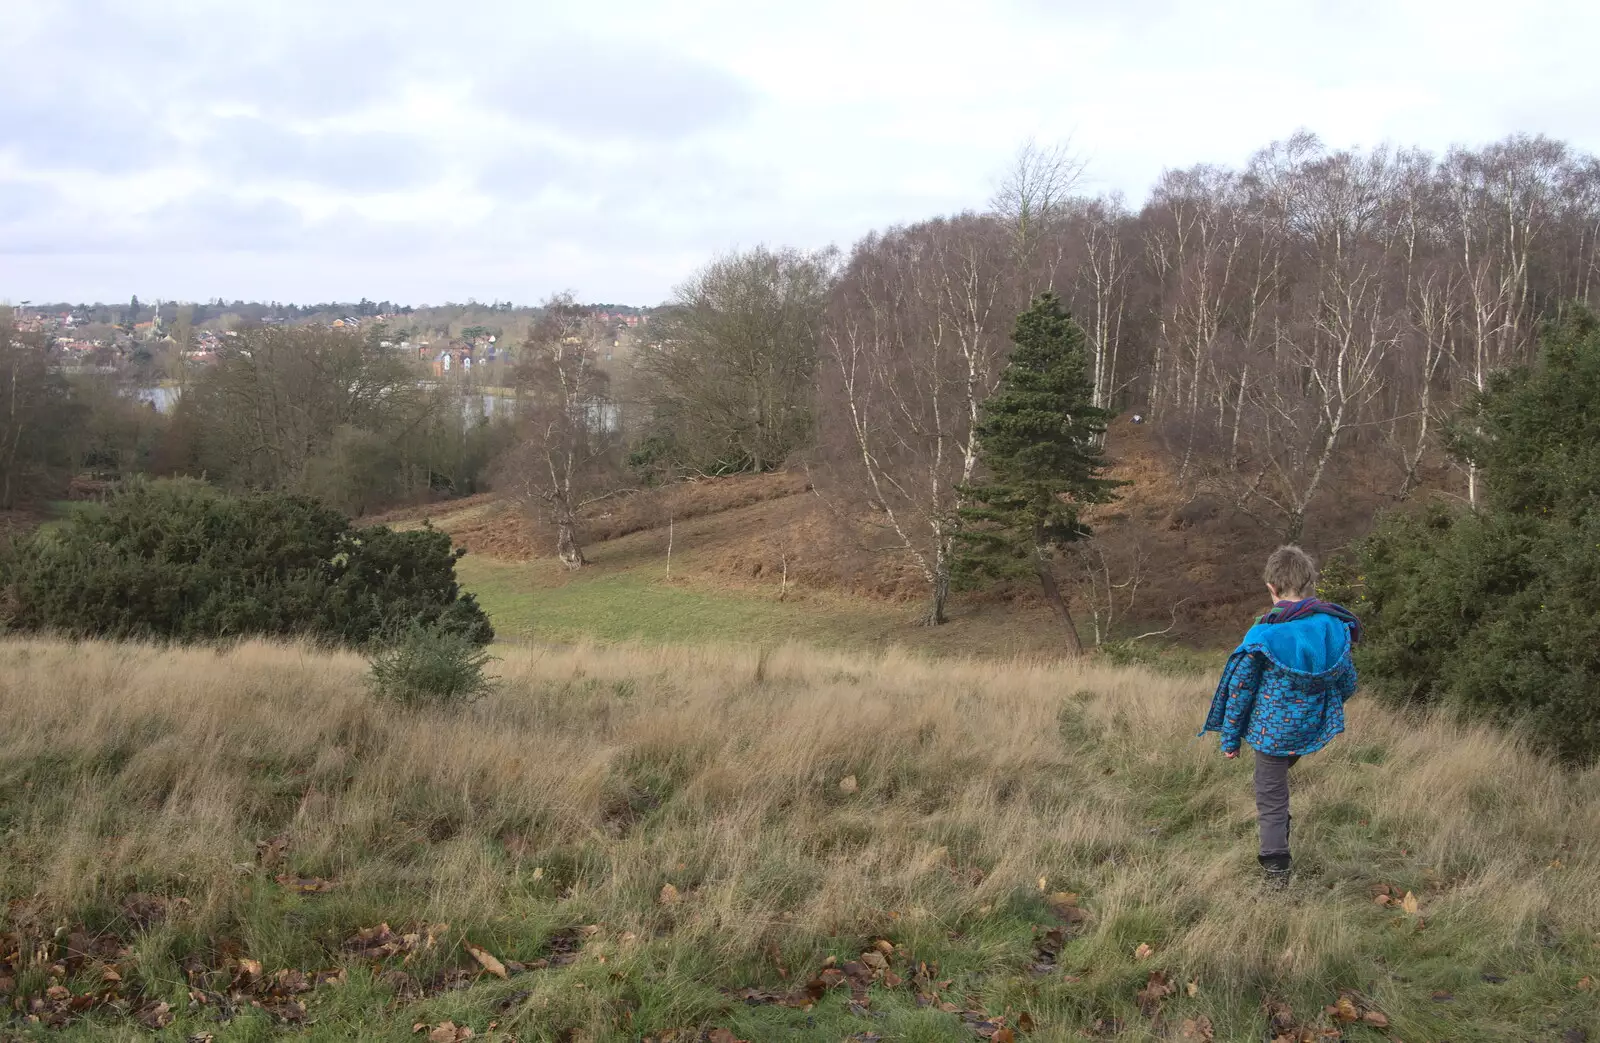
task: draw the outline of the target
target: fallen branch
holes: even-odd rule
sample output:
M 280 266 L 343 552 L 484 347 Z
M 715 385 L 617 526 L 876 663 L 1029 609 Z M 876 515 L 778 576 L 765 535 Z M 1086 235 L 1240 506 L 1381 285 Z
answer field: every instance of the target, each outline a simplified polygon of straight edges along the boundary
M 1175 628 L 1179 609 L 1188 601 L 1192 600 L 1192 596 L 1181 599 L 1172 605 L 1172 620 L 1168 627 L 1161 630 L 1149 632 L 1127 639 L 1129 643 L 1149 637 L 1168 634 Z

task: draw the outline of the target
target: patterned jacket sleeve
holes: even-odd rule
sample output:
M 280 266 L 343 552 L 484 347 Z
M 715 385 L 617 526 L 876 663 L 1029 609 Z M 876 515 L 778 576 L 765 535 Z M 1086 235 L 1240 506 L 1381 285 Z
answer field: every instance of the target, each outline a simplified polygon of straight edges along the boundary
M 1215 693 L 1204 731 L 1217 731 L 1221 733 L 1221 747 L 1224 752 L 1238 752 L 1250 722 L 1264 668 L 1264 656 L 1252 653 L 1236 653 L 1225 670 Z

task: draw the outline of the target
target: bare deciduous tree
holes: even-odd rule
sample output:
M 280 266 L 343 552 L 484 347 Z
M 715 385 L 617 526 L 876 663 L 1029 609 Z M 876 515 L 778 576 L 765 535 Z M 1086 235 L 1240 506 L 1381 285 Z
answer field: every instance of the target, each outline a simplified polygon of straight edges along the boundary
M 8 309 L 0 309 L 0 509 L 9 509 L 38 492 L 73 463 L 77 415 L 68 386 L 51 362 L 46 344 L 17 332 Z
M 837 287 L 823 326 L 822 404 L 825 442 L 845 490 L 880 517 L 927 580 L 930 590 L 929 624 L 945 622 L 960 486 L 971 483 L 979 459 L 975 429 L 980 405 L 993 389 L 1004 360 L 1009 326 L 1025 297 L 1014 284 L 1008 229 L 991 218 L 968 215 L 871 236 L 857 247 Z
M 216 363 L 203 371 L 180 401 L 180 409 L 193 409 L 211 436 L 196 449 L 198 469 L 231 485 L 252 488 L 294 488 L 300 483 L 310 462 L 329 449 L 341 428 L 381 432 L 393 440 L 425 421 L 433 404 L 404 360 L 353 334 L 320 328 L 271 326 L 244 329 L 230 341 Z
M 1059 226 L 1067 211 L 1074 191 L 1082 180 L 1088 162 L 1072 150 L 1070 142 L 1043 145 L 1030 137 L 1018 148 L 1010 165 L 1000 178 L 990 202 L 990 210 L 1005 222 L 1012 231 L 1017 256 L 1026 264 L 1043 237 Z
M 609 394 L 609 379 L 598 363 L 606 333 L 569 294 L 549 299 L 523 347 L 517 373 L 519 439 L 501 463 L 499 485 L 511 498 L 544 516 L 555 530 L 557 557 L 571 570 L 587 564 L 578 530 L 581 510 L 619 492 L 617 416 Z
M 812 438 L 819 325 L 837 263 L 835 252 L 757 249 L 717 258 L 676 291 L 671 309 L 659 323 L 658 344 L 637 362 L 647 381 L 645 397 L 658 432 L 669 433 L 682 462 L 699 469 L 761 471 L 777 466 Z

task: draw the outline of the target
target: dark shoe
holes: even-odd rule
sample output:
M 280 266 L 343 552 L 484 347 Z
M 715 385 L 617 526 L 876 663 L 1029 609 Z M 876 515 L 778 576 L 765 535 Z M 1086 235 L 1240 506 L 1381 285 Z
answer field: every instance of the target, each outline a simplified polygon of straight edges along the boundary
M 1262 867 L 1266 884 L 1271 888 L 1277 890 L 1285 889 L 1289 883 L 1291 875 L 1292 863 L 1289 855 L 1278 855 L 1274 856 L 1261 856 L 1259 860 Z

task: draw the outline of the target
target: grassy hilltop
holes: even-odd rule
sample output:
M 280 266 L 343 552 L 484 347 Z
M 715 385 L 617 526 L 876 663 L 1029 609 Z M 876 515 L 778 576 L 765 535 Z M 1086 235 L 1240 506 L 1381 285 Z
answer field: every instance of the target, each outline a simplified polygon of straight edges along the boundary
M 1296 769 L 1298 882 L 1284 895 L 1257 886 L 1248 769 L 1195 738 L 1209 681 L 1096 665 L 966 661 L 783 648 L 589 646 L 505 653 L 498 693 L 458 714 L 399 714 L 367 694 L 361 659 L 257 643 L 220 652 L 9 640 L 0 647 L 7 725 L 0 733 L 0 878 L 10 901 L 0 933 L 0 990 L 13 1010 L 0 1039 L 734 1040 L 1219 1039 L 1576 1040 L 1600 1023 L 1600 773 L 1564 774 L 1493 732 L 1400 717 L 1355 700 L 1350 735 Z

